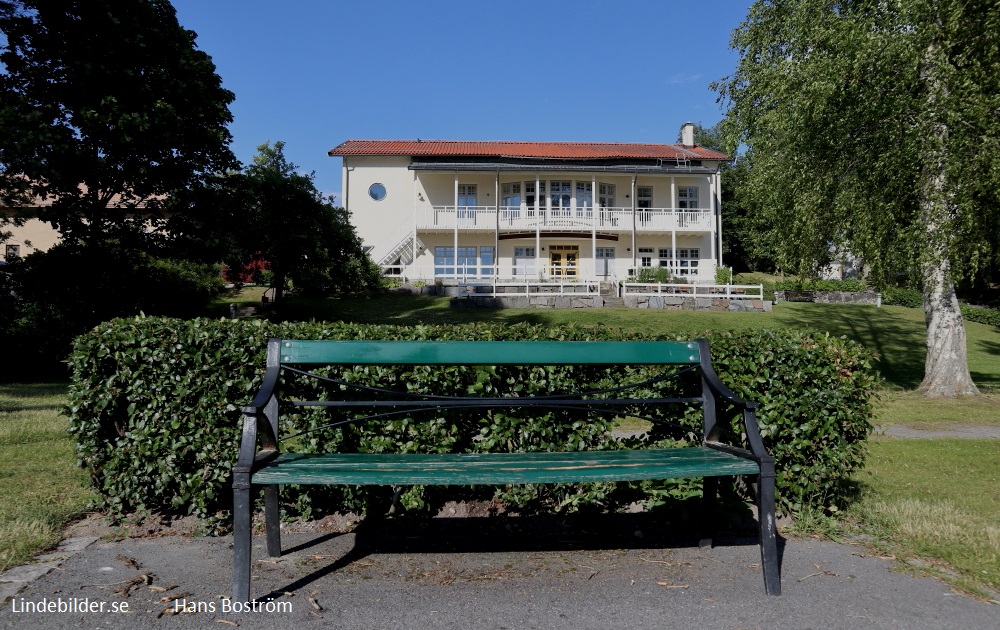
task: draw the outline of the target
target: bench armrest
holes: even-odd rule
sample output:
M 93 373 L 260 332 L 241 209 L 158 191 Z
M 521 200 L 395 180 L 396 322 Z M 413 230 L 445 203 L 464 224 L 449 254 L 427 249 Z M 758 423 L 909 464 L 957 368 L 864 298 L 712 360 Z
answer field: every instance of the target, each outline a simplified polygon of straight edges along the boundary
M 268 365 L 261 387 L 249 405 L 243 407 L 242 434 L 238 459 L 237 467 L 252 467 L 257 457 L 257 449 L 258 437 L 261 444 L 261 451 L 277 451 L 276 424 L 277 420 L 277 401 L 275 390 L 280 375 L 280 367 L 273 365 Z
M 731 405 L 739 410 L 742 416 L 747 442 L 753 455 L 758 458 L 770 458 L 762 439 L 756 419 L 756 411 L 759 406 L 756 402 L 746 400 L 736 395 L 720 380 L 711 363 L 708 343 L 707 339 L 701 338 L 698 342 L 700 351 L 703 388 L 703 396 L 705 396 L 705 426 L 704 439 L 708 442 L 718 442 L 718 431 L 716 412 L 716 403 L 720 400 Z

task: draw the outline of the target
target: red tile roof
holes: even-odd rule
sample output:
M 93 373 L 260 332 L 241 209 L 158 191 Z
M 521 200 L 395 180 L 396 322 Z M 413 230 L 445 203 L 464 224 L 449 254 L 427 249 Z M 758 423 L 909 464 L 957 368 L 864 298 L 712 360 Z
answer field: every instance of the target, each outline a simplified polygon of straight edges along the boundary
M 700 146 L 687 147 L 675 144 L 563 142 L 462 141 L 414 140 L 348 140 L 329 152 L 329 156 L 370 155 L 428 156 L 460 156 L 557 159 L 675 159 L 679 158 L 721 160 L 730 159 L 725 154 Z

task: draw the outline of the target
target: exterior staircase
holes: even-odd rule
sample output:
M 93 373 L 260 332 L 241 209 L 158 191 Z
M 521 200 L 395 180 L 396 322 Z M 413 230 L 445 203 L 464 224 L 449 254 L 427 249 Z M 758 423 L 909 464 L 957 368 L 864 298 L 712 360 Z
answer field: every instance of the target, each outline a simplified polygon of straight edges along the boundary
M 611 282 L 601 282 L 599 290 L 604 302 L 604 307 L 609 308 L 620 307 L 624 307 L 624 299 L 617 296 L 617 283 Z

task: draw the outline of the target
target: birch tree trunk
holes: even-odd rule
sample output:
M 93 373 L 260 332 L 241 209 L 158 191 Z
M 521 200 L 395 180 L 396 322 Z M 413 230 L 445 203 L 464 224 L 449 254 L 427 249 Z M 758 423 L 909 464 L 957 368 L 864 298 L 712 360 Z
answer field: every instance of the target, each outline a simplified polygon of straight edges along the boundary
M 957 214 L 950 195 L 947 166 L 949 130 L 941 110 L 947 101 L 948 87 L 942 75 L 945 67 L 938 42 L 931 42 L 926 51 L 922 73 L 927 95 L 929 127 L 924 161 L 921 217 L 927 242 L 922 264 L 923 282 L 923 303 L 926 327 L 926 345 L 925 376 L 918 390 L 928 396 L 951 397 L 980 394 L 968 370 L 966 339 L 963 320 L 952 279 L 949 251 L 954 232 L 951 225 Z

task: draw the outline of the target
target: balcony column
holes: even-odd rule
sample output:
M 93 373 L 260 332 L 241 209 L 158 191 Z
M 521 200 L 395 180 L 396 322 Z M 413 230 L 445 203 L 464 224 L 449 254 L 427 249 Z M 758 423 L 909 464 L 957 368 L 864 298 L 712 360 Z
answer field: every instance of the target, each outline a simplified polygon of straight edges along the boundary
M 596 233 L 597 217 L 596 208 L 598 196 L 598 191 L 596 179 L 596 173 L 591 180 L 592 185 L 591 196 L 590 219 L 592 230 L 592 263 L 593 273 L 592 277 L 596 280 L 598 277 L 598 263 L 596 254 L 597 244 Z
M 540 228 L 542 220 L 540 201 L 540 177 L 536 174 L 535 199 L 535 211 L 536 233 L 536 260 L 535 269 L 536 273 L 540 273 L 542 270 L 542 264 L 540 240 Z
M 495 188 L 495 240 L 493 256 L 494 261 L 493 266 L 493 277 L 492 279 L 495 285 L 497 279 L 499 270 L 498 266 L 499 254 L 500 211 L 500 199 L 499 170 L 496 171 Z
M 413 226 L 412 249 L 412 260 L 411 265 L 415 268 L 417 264 L 418 247 L 417 246 L 417 193 L 417 172 L 413 170 L 413 193 L 411 198 L 413 203 Z
M 677 196 L 676 177 L 672 175 L 670 177 L 670 195 L 671 215 L 672 219 L 671 224 L 671 276 L 679 275 L 677 253 L 676 231 L 679 224 L 679 220 Z
M 712 214 L 712 224 L 710 230 L 711 247 L 710 245 L 712 262 L 718 264 L 718 256 L 721 256 L 721 244 L 717 257 L 716 242 L 716 224 L 715 217 L 716 199 L 715 178 L 713 174 L 707 177 L 710 194 L 710 208 L 709 210 Z
M 453 198 L 454 214 L 453 243 L 453 273 L 456 280 L 458 279 L 458 214 L 458 196 L 459 176 L 457 172 L 454 175 L 454 194 Z

